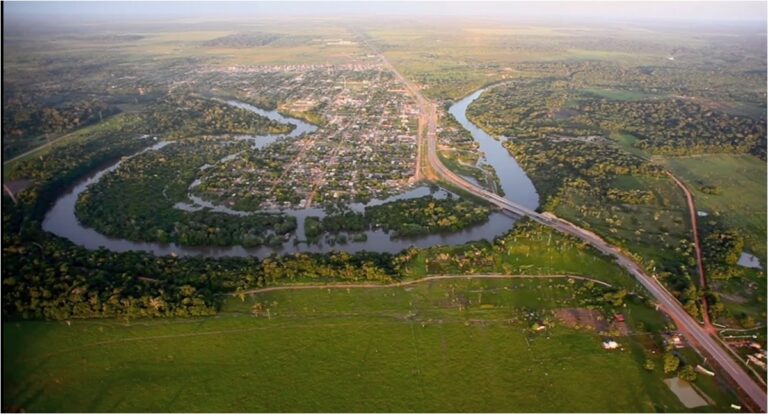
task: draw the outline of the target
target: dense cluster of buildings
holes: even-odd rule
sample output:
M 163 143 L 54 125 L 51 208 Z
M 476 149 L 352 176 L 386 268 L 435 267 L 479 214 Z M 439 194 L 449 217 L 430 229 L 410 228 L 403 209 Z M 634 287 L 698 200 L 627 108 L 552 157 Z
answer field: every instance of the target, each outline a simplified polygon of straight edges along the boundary
M 279 111 L 319 124 L 317 131 L 290 139 L 283 139 L 252 152 L 244 153 L 205 170 L 200 178 L 202 184 L 194 190 L 202 197 L 238 209 L 306 208 L 311 206 L 364 201 L 373 198 L 383 198 L 403 191 L 412 184 L 416 166 L 418 109 L 394 76 L 384 67 L 366 58 L 364 62 L 339 66 L 321 65 L 292 65 L 285 67 L 266 66 L 247 68 L 247 78 L 227 69 L 229 88 L 238 88 L 244 99 L 257 104 L 266 98 L 278 104 Z M 264 82 L 260 82 L 261 74 L 265 76 Z

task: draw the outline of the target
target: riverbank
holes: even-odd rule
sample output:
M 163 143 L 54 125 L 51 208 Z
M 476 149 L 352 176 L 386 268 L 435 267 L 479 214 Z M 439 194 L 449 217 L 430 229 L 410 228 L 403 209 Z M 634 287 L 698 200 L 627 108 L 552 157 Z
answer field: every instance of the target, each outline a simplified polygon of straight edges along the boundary
M 75 208 L 78 198 L 105 175 L 119 169 L 122 159 L 80 181 L 71 190 L 60 197 L 46 215 L 43 225 L 43 229 L 89 249 L 106 248 L 115 252 L 142 251 L 160 255 L 223 257 L 244 257 L 253 256 L 262 258 L 275 254 L 308 253 L 326 253 L 334 251 L 359 252 L 364 251 L 396 253 L 410 247 L 424 248 L 439 245 L 457 245 L 476 240 L 491 240 L 504 234 L 513 228 L 515 220 L 507 215 L 499 212 L 492 212 L 486 223 L 455 232 L 393 239 L 389 233 L 380 229 L 373 229 L 363 232 L 364 236 L 354 239 L 348 236 L 345 244 L 320 242 L 305 244 L 305 221 L 308 216 L 323 218 L 327 214 L 322 208 L 294 209 L 282 209 L 269 212 L 294 216 L 298 222 L 295 235 L 285 240 L 278 246 L 264 246 L 253 248 L 238 246 L 185 246 L 173 243 L 131 241 L 105 235 L 80 223 L 75 216 Z M 467 127 L 486 154 L 484 162 L 503 172 L 499 178 L 508 198 L 533 206 L 538 204 L 538 196 L 530 181 L 515 161 L 499 143 L 467 120 L 465 112 L 469 104 L 484 91 L 480 90 L 454 105 L 451 110 L 463 126 Z M 300 120 L 284 116 L 275 110 L 267 111 L 241 102 L 229 100 L 227 104 L 250 111 L 275 121 L 297 125 L 287 137 L 294 138 L 314 132 L 317 128 Z M 409 191 L 382 200 L 374 199 L 367 203 L 355 203 L 348 206 L 354 211 L 363 211 L 366 207 L 430 195 L 439 198 L 446 196 L 444 190 L 436 192 L 426 187 L 417 187 Z M 214 212 L 235 215 L 249 214 L 211 203 L 190 193 L 190 203 L 176 203 L 177 208 L 189 211 L 207 209 Z M 251 142 L 255 150 L 273 142 L 281 136 L 267 135 L 250 137 L 237 137 Z M 148 149 L 161 150 L 162 145 Z

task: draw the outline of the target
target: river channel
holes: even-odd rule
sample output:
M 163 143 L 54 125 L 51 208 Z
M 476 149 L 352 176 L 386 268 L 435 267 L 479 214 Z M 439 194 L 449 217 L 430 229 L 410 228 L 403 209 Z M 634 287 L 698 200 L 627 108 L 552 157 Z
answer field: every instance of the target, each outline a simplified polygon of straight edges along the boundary
M 262 258 L 275 253 L 282 254 L 303 252 L 322 253 L 333 251 L 345 251 L 349 252 L 370 251 L 395 253 L 411 246 L 426 247 L 437 245 L 454 245 L 481 239 L 490 240 L 507 232 L 513 227 L 516 219 L 505 213 L 493 212 L 486 223 L 457 232 L 428 235 L 412 238 L 391 239 L 389 234 L 380 229 L 366 231 L 367 241 L 350 241 L 345 244 L 330 244 L 323 241 L 313 244 L 295 242 L 304 238 L 304 219 L 308 216 L 325 216 L 324 210 L 316 208 L 291 210 L 281 210 L 281 213 L 296 217 L 298 227 L 295 235 L 277 247 L 264 246 L 256 248 L 245 248 L 241 246 L 216 247 L 212 246 L 181 246 L 173 243 L 137 242 L 106 236 L 81 224 L 75 216 L 75 206 L 78 198 L 91 185 L 105 175 L 119 168 L 122 160 L 81 180 L 69 191 L 61 196 L 47 214 L 42 225 L 43 229 L 89 249 L 105 248 L 116 252 L 143 251 L 159 255 L 175 255 L 182 256 L 199 255 L 213 257 L 238 256 L 254 256 Z M 520 167 L 499 142 L 468 121 L 466 117 L 466 108 L 485 90 L 480 90 L 453 105 L 449 110 L 478 142 L 484 154 L 482 161 L 493 166 L 496 170 L 507 198 L 530 208 L 538 207 L 538 196 L 531 182 Z M 300 120 L 284 116 L 276 111 L 267 111 L 238 101 L 225 101 L 230 105 L 245 109 L 279 122 L 292 124 L 296 126 L 287 137 L 291 138 L 313 133 L 316 127 Z M 372 200 L 365 204 L 356 203 L 349 206 L 352 210 L 363 211 L 365 207 L 397 200 L 420 197 L 431 194 L 436 198 L 446 197 L 448 193 L 444 190 L 433 191 L 425 185 L 383 200 Z M 188 210 L 205 208 L 227 214 L 248 214 L 213 205 L 192 196 L 189 203 L 178 203 L 175 207 Z M 254 150 L 268 145 L 282 136 L 276 135 L 260 136 L 239 136 L 235 138 L 252 141 Z M 161 142 L 143 151 L 161 150 L 163 146 L 173 144 Z
M 449 111 L 464 129 L 469 131 L 474 139 L 478 144 L 483 156 L 480 162 L 491 165 L 495 170 L 499 178 L 501 187 L 507 199 L 530 209 L 535 210 L 539 205 L 539 196 L 532 182 L 517 162 L 502 145 L 502 141 L 510 138 L 501 137 L 498 141 L 477 126 L 469 121 L 466 115 L 467 109 L 471 103 L 488 89 L 481 89 L 462 99 L 450 107 Z

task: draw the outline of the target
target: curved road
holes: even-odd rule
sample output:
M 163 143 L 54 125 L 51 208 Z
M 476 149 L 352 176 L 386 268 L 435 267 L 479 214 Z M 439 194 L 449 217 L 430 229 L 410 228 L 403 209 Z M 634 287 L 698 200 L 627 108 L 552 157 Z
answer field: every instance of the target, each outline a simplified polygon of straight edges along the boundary
M 726 374 L 740 389 L 742 394 L 748 396 L 753 406 L 763 412 L 767 410 L 766 391 L 754 380 L 740 364 L 736 362 L 712 335 L 695 321 L 683 308 L 679 301 L 653 277 L 649 275 L 625 253 L 611 245 L 595 234 L 548 213 L 540 213 L 517 204 L 477 186 L 463 179 L 443 165 L 437 156 L 436 141 L 437 110 L 434 104 L 421 95 L 417 87 L 402 76 L 383 54 L 379 54 L 383 62 L 403 83 L 419 104 L 420 110 L 420 125 L 426 124 L 426 136 L 419 136 L 419 166 L 417 170 L 420 174 L 429 177 L 425 170 L 430 170 L 437 177 L 491 203 L 499 208 L 521 216 L 525 216 L 541 224 L 578 238 L 592 246 L 604 254 L 614 257 L 617 264 L 627 270 L 655 299 L 661 309 L 671 317 L 690 344 L 718 365 L 722 373 Z
M 544 275 L 517 275 L 495 274 L 468 274 L 466 275 L 435 275 L 406 281 L 387 284 L 361 283 L 305 284 L 307 285 L 296 284 L 252 289 L 229 293 L 229 296 L 249 295 L 274 291 L 293 290 L 334 289 L 370 289 L 403 287 L 432 281 L 447 280 L 496 279 L 573 279 L 577 280 L 588 281 L 605 286 L 610 287 L 612 286 L 604 281 L 582 276 L 564 274 Z

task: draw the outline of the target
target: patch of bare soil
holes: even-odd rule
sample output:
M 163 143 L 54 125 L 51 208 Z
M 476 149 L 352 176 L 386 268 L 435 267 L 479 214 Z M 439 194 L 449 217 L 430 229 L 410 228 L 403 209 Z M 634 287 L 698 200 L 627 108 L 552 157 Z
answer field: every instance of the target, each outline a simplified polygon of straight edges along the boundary
M 555 316 L 566 326 L 574 328 L 584 328 L 600 332 L 608 329 L 608 323 L 599 311 L 585 308 L 564 308 L 555 310 Z
M 626 323 L 622 321 L 614 321 L 612 325 L 612 330 L 618 331 L 618 335 L 623 336 L 627 336 L 630 334 L 630 330 Z

